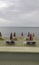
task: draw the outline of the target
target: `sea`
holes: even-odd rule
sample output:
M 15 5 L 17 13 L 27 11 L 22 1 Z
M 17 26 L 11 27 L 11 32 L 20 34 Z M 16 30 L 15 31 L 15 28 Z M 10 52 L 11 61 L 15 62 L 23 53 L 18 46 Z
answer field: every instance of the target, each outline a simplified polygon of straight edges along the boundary
M 35 33 L 36 37 L 39 38 L 39 27 L 0 27 L 0 32 L 2 32 L 2 36 L 5 37 L 9 37 L 11 32 L 13 33 L 16 32 L 16 36 L 19 37 L 21 33 L 22 32 L 23 32 L 25 39 L 27 36 L 28 32 L 33 33 L 31 34 Z

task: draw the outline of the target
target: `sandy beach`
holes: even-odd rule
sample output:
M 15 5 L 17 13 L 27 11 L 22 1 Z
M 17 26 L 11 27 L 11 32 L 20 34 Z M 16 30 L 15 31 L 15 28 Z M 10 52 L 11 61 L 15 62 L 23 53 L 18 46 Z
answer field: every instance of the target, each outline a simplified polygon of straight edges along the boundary
M 24 47 L 28 45 L 23 46 L 25 45 L 24 44 L 25 40 L 23 39 L 19 39 L 19 38 L 15 41 L 15 45 L 10 45 L 6 44 L 6 42 L 7 40 L 8 42 L 9 38 L 4 38 L 4 40 L 0 40 L 0 47 L 3 46 L 9 46 L 13 47 L 11 46 L 18 47 Z M 39 39 L 35 40 L 36 42 L 36 43 L 35 47 L 39 47 Z
M 10 39 L 8 38 L 4 38 L 4 40 L 0 40 L 0 52 L 37 52 L 38 54 L 39 50 L 39 39 L 36 40 L 36 44 L 37 45 L 33 46 L 24 45 L 24 41 L 26 40 L 22 39 L 19 39 L 15 41 L 15 45 L 9 45 L 5 42 Z
M 15 41 L 15 45 L 8 45 L 7 46 L 6 41 L 10 39 L 8 38 L 4 38 L 4 40 L 0 40 L 0 65 L 6 65 L 4 64 L 8 65 L 12 64 L 10 65 L 27 65 L 25 64 L 30 65 L 39 65 L 39 39 L 37 40 L 36 41 L 36 46 L 26 46 L 28 45 L 24 46 L 24 39 L 17 39 L 19 40 Z M 20 52 L 21 52 L 21 53 L 20 54 Z

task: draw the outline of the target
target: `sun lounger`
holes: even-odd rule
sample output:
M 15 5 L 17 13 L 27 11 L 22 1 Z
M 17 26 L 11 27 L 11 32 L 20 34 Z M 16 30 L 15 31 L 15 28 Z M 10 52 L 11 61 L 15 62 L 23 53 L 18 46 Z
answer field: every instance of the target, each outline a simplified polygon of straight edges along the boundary
M 36 41 L 26 41 L 25 40 L 24 45 L 34 45 L 32 46 L 36 45 Z
M 14 44 L 15 44 L 15 42 L 10 40 L 11 41 L 6 41 L 6 43 L 11 45 Z
M 37 43 L 34 41 L 27 41 L 26 44 L 29 45 L 35 45 Z
M 36 43 L 36 41 L 33 41 L 32 44 L 35 45 Z

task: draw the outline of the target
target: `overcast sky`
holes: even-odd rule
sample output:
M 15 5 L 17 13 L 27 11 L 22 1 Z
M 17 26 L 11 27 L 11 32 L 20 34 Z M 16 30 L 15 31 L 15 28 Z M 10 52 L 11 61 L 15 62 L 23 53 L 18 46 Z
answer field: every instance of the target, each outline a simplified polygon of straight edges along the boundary
M 0 0 L 0 26 L 18 26 L 16 27 L 21 26 L 31 26 L 29 27 L 33 26 L 37 27 L 35 26 L 39 27 L 39 0 Z

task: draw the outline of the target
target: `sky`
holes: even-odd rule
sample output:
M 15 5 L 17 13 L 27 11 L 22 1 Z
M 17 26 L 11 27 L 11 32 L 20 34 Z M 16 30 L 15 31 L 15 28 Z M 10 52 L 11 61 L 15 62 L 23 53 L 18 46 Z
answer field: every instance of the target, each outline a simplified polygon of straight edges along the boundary
M 10 26 L 23 27 L 39 27 L 39 0 L 0 0 L 0 26 Z

